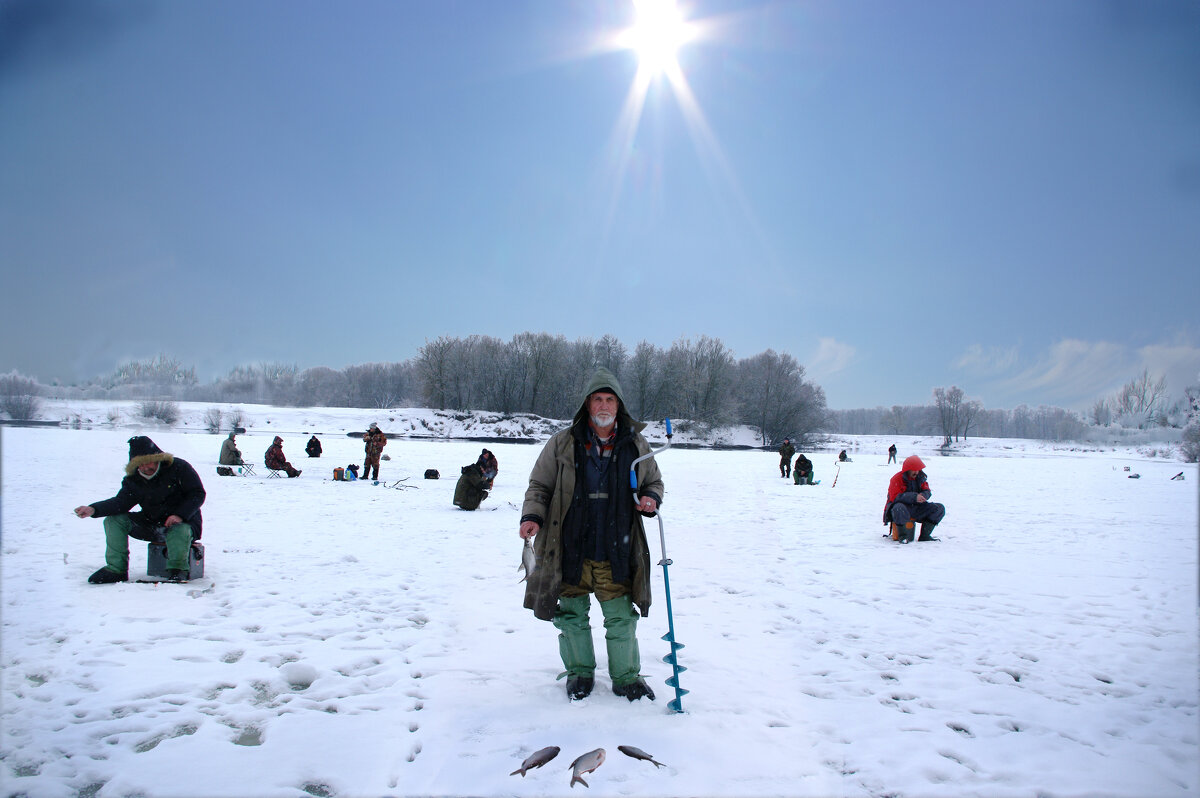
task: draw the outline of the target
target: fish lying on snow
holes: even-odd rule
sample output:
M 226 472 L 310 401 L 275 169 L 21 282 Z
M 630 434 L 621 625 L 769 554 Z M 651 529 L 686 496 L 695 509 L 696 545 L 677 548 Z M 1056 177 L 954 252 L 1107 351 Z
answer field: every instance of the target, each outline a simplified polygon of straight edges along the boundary
M 524 570 L 525 574 L 521 581 L 526 581 L 532 574 L 536 568 L 536 557 L 531 540 L 527 538 L 524 543 L 522 554 L 522 561 L 518 568 Z
M 578 757 L 569 767 L 573 767 L 573 772 L 570 787 L 573 788 L 576 782 L 581 783 L 586 787 L 590 786 L 581 776 L 583 774 L 592 772 L 598 768 L 605 760 L 606 753 L 604 748 L 599 748 Z
M 519 773 L 524 777 L 528 769 L 538 768 L 549 762 L 559 754 L 560 748 L 556 746 L 549 746 L 535 752 L 525 759 L 517 770 L 513 771 L 510 775 L 515 775 Z
M 658 767 L 662 767 L 665 765 L 654 760 L 651 755 L 633 746 L 620 745 L 616 748 L 621 752 L 633 758 L 648 761 Z

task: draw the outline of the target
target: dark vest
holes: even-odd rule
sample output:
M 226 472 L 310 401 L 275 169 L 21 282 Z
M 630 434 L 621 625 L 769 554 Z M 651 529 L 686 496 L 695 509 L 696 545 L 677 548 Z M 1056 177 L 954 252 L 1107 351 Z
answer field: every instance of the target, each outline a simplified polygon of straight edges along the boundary
M 601 456 L 594 441 L 589 453 L 590 428 L 584 420 L 573 429 L 573 456 L 576 473 L 574 493 L 564 521 L 563 536 L 563 582 L 577 585 L 582 577 L 582 566 L 585 559 L 610 563 L 615 583 L 631 580 L 632 525 L 635 503 L 628 476 L 632 463 L 639 456 L 631 429 L 618 426 L 616 438 L 608 457 Z

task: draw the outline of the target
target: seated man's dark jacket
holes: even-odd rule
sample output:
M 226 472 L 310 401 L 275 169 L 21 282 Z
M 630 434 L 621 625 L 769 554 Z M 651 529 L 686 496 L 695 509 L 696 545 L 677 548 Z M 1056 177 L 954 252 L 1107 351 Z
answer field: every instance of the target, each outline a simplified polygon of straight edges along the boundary
M 476 463 L 462 467 L 460 477 L 456 485 L 453 501 L 454 505 L 466 510 L 475 510 L 488 495 L 487 488 L 487 481 L 479 465 Z
M 141 505 L 141 510 L 131 515 L 135 523 L 151 529 L 162 525 L 169 516 L 176 515 L 191 526 L 195 539 L 200 539 L 202 531 L 202 516 L 200 508 L 207 495 L 199 476 L 193 467 L 184 460 L 173 458 L 161 463 L 158 471 L 152 479 L 145 479 L 137 470 L 123 478 L 118 494 L 109 499 L 93 503 L 94 517 L 103 517 L 127 513 L 136 505 Z

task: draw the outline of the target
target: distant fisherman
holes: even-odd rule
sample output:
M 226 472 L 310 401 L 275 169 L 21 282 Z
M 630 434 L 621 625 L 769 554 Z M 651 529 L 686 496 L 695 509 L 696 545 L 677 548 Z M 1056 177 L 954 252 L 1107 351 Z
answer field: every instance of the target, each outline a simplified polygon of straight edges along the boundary
M 656 697 L 641 676 L 636 628 L 639 615 L 646 616 L 651 602 L 649 552 L 641 517 L 656 514 L 663 495 L 663 481 L 656 461 L 652 457 L 637 464 L 639 493 L 635 499 L 629 486 L 629 471 L 635 459 L 651 451 L 641 432 L 645 424 L 633 421 L 621 397 L 621 389 L 614 375 L 601 367 L 590 380 L 570 427 L 551 436 L 534 465 L 522 509 L 519 534 L 525 540 L 535 537 L 536 569 L 526 582 L 524 605 L 540 619 L 552 621 L 559 632 L 559 648 L 567 679 L 566 690 L 570 701 L 587 697 L 593 689 L 596 663 L 589 617 L 590 594 L 595 592 L 603 614 L 609 673 L 614 693 L 632 700 Z
M 368 431 L 362 436 L 365 444 L 365 460 L 361 477 L 364 481 L 372 479 L 372 468 L 374 474 L 373 479 L 378 481 L 381 454 L 387 442 L 387 437 L 379 428 L 377 422 L 371 422 Z
M 780 461 L 779 465 L 781 477 L 786 478 L 791 475 L 791 459 L 795 452 L 795 448 L 789 438 L 785 438 L 783 444 L 779 447 Z

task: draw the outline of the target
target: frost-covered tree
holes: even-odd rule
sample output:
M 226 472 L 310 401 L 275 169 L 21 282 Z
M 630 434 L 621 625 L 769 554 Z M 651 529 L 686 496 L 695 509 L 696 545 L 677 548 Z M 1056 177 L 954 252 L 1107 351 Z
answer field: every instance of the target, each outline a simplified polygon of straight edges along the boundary
M 1155 379 L 1146 368 L 1142 373 L 1122 386 L 1114 396 L 1111 403 L 1114 412 L 1119 418 L 1123 426 L 1143 428 L 1156 422 L 1156 418 L 1165 408 L 1165 404 L 1168 396 L 1165 376 Z
M 733 391 L 735 361 L 732 355 L 720 340 L 702 336 L 697 341 L 677 340 L 668 351 L 664 362 L 664 377 L 666 385 L 670 386 L 668 413 L 679 419 L 694 422 L 708 429 L 724 426 L 734 421 L 737 406 Z
M 324 366 L 318 366 L 304 370 L 298 375 L 296 389 L 296 401 L 299 406 L 324 407 L 335 407 L 348 406 L 348 383 L 344 372 Z
M 631 415 L 637 419 L 651 419 L 665 414 L 663 393 L 665 389 L 663 364 L 665 360 L 665 353 L 659 348 L 644 340 L 636 345 L 633 355 L 628 360 L 622 382 Z
M 789 354 L 768 350 L 758 355 L 738 361 L 736 369 L 736 394 L 740 409 L 738 420 L 742 423 L 759 429 L 762 445 L 775 445 L 788 436 L 800 447 L 810 445 L 816 433 L 825 428 L 827 421 L 827 410 L 823 391 L 804 380 L 805 369 Z
M 606 333 L 595 345 L 596 365 L 606 368 L 616 376 L 624 388 L 623 378 L 625 365 L 629 356 L 626 347 L 612 335 Z
M 427 340 L 417 353 L 417 370 L 421 383 L 422 396 L 429 407 L 437 409 L 446 409 L 450 406 L 453 383 L 451 371 L 454 340 L 444 335 L 431 342 Z
M 132 361 L 119 365 L 112 375 L 103 380 L 103 385 L 116 395 L 129 396 L 181 397 L 184 392 L 198 384 L 194 367 L 186 367 L 177 359 L 161 353 L 157 358 L 144 361 Z
M 40 394 L 42 390 L 36 381 L 14 371 L 0 377 L 0 409 L 13 420 L 20 421 L 33 420 L 38 415 L 41 405 Z
M 959 417 L 962 439 L 966 440 L 972 428 L 978 425 L 979 421 L 984 409 L 981 401 L 977 400 L 967 400 L 961 404 Z
M 1109 403 L 1106 399 L 1102 398 L 1096 401 L 1089 412 L 1089 419 L 1095 426 L 1109 426 L 1113 420 L 1113 414 Z
M 960 419 L 960 409 L 965 393 L 955 385 L 948 389 L 940 387 L 933 389 L 934 406 L 937 412 L 940 430 L 943 437 L 943 445 L 948 446 L 959 435 Z
M 1200 462 L 1200 420 L 1194 420 L 1185 427 L 1182 436 L 1180 450 L 1185 462 L 1192 463 Z
M 567 346 L 565 335 L 553 336 L 547 333 L 535 333 L 525 332 L 514 336 L 513 343 L 516 361 L 524 374 L 526 403 L 524 411 L 547 417 L 563 417 L 566 406 L 578 400 L 577 395 L 569 402 L 565 401 L 564 390 L 564 370 Z

